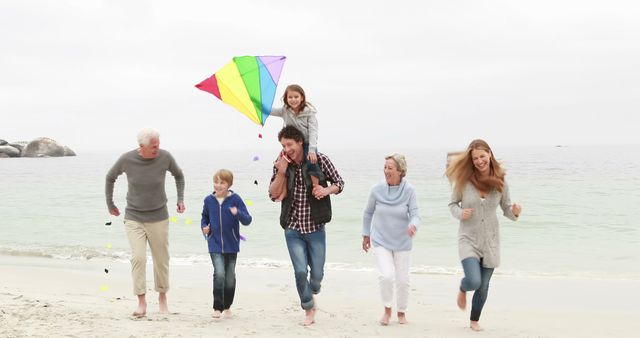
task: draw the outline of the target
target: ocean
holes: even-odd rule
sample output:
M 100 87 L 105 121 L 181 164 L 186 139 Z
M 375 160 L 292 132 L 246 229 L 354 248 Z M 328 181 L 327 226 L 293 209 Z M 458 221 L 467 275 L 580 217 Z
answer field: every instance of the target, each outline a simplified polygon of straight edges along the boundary
M 633 146 L 567 147 L 542 147 L 495 148 L 494 152 L 505 167 L 513 201 L 523 205 L 522 217 L 515 223 L 501 216 L 502 265 L 494 272 L 501 275 L 640 279 L 640 222 L 633 212 L 640 203 L 640 160 Z M 118 157 L 128 149 L 117 152 L 81 153 L 76 157 L 0 159 L 0 254 L 43 257 L 54 260 L 97 260 L 124 262 L 129 260 L 128 245 L 121 218 L 108 215 L 104 195 L 105 174 Z M 181 215 L 175 212 L 176 196 L 173 177 L 167 173 L 166 187 L 170 212 L 170 248 L 172 265 L 211 265 L 206 246 L 199 227 L 203 198 L 212 191 L 212 175 L 219 168 L 231 169 L 235 175 L 233 189 L 247 202 L 254 221 L 250 226 L 240 228 L 244 237 L 238 262 L 241 266 L 268 268 L 290 266 L 282 230 L 278 223 L 279 204 L 269 200 L 267 190 L 275 151 L 264 151 L 255 153 L 250 150 L 218 151 L 174 151 L 168 148 L 184 171 L 186 180 L 185 198 L 186 212 Z M 458 274 L 461 270 L 457 254 L 457 222 L 447 208 L 452 189 L 444 176 L 447 149 L 412 149 L 404 152 L 408 163 L 407 178 L 417 191 L 422 223 L 414 242 L 411 258 L 411 272 L 415 274 Z M 344 193 L 332 197 L 334 219 L 327 226 L 327 270 L 375 270 L 373 254 L 365 254 L 361 248 L 362 213 L 371 186 L 383 179 L 384 156 L 389 154 L 383 150 L 329 149 L 324 152 L 331 158 L 345 181 Z M 125 209 L 126 178 L 123 174 L 116 183 L 114 199 L 121 212 Z

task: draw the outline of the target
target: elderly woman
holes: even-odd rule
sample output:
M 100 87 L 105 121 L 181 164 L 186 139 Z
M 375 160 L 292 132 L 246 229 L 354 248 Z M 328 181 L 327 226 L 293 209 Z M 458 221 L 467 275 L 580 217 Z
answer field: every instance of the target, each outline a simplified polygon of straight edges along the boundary
M 167 170 L 174 176 L 177 190 L 177 212 L 182 213 L 185 209 L 183 200 L 184 190 L 184 180 L 183 173 L 170 153 L 164 150 L 159 149 L 159 134 L 155 129 L 148 128 L 140 131 L 138 135 L 138 148 L 125 153 L 120 157 L 107 174 L 105 192 L 109 213 L 115 216 L 119 216 L 120 212 L 113 201 L 114 182 L 122 173 L 126 174 L 128 183 L 127 202 L 124 219 L 124 223 L 131 249 L 131 258 L 133 285 L 134 294 L 138 296 L 138 308 L 131 314 L 135 317 L 145 316 L 147 307 L 146 298 L 146 255 L 147 241 L 151 250 L 153 262 L 155 289 L 159 294 L 160 313 L 169 314 L 167 303 L 166 294 L 169 288 L 168 213 L 165 186 L 165 178 Z
M 415 191 L 405 178 L 407 167 L 405 156 L 398 154 L 393 154 L 385 158 L 384 173 L 386 180 L 375 185 L 371 190 L 367 204 L 364 211 L 362 248 L 366 253 L 373 246 L 380 274 L 379 281 L 382 300 L 384 307 L 384 313 L 380 321 L 380 325 L 388 325 L 392 313 L 393 291 L 393 285 L 395 280 L 397 304 L 397 317 L 400 324 L 407 324 L 406 313 L 408 304 L 409 282 L 409 258 L 412 247 L 412 239 L 416 232 L 420 221 Z
M 488 294 L 489 282 L 495 268 L 499 265 L 500 259 L 499 226 L 496 210 L 498 206 L 502 209 L 504 216 L 515 221 L 519 216 L 522 210 L 520 205 L 511 203 L 509 191 L 504 172 L 489 146 L 485 141 L 477 139 L 471 142 L 466 151 L 460 154 L 450 165 L 446 171 L 446 175 L 453 185 L 453 192 L 449 207 L 452 214 L 455 218 L 460 220 L 458 235 L 459 253 L 465 276 L 461 281 L 456 303 L 463 311 L 466 307 L 466 291 L 475 291 L 473 297 L 470 318 L 470 328 L 475 331 L 482 330 L 478 322 Z

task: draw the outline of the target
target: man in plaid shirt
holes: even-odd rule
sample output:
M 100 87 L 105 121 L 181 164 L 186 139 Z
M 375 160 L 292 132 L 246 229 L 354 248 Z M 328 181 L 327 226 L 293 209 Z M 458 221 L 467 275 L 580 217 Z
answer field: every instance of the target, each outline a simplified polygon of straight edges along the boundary
M 283 149 L 273 167 L 273 173 L 269 190 L 271 200 L 281 202 L 282 206 L 280 222 L 285 231 L 285 237 L 289 253 L 294 269 L 297 289 L 305 315 L 304 325 L 310 325 L 314 323 L 315 313 L 314 295 L 319 293 L 324 272 L 326 246 L 324 225 L 331 217 L 330 194 L 338 194 L 343 190 L 344 182 L 328 157 L 321 153 L 317 153 L 318 165 L 321 171 L 320 184 L 312 185 L 306 169 L 303 148 L 304 136 L 299 130 L 292 126 L 286 126 L 279 132 L 278 137 Z M 331 181 L 331 185 L 327 185 L 327 181 Z

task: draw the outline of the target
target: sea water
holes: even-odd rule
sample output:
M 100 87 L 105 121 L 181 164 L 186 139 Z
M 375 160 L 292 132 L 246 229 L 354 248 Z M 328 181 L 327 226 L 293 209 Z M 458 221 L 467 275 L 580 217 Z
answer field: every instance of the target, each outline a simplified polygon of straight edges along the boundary
M 493 150 L 506 169 L 512 201 L 523 206 L 522 216 L 515 223 L 499 215 L 501 226 L 502 263 L 495 274 L 535 276 L 570 276 L 625 279 L 640 279 L 640 223 L 634 210 L 640 203 L 640 158 L 632 155 L 635 149 L 631 146 L 603 147 L 541 147 L 497 148 Z M 0 159 L 0 254 L 48 257 L 52 259 L 127 261 L 130 256 L 121 218 L 108 215 L 104 194 L 105 175 L 122 152 L 80 153 L 77 157 Z M 170 242 L 171 264 L 210 265 L 207 246 L 199 229 L 203 200 L 213 190 L 212 175 L 219 168 L 231 169 L 235 175 L 232 189 L 244 199 L 254 219 L 250 226 L 240 228 L 243 235 L 238 265 L 261 267 L 282 267 L 290 265 L 282 229 L 278 223 L 280 205 L 270 200 L 267 192 L 275 153 L 267 152 L 257 154 L 249 150 L 221 151 L 211 150 L 171 151 L 183 171 L 186 179 L 185 198 L 186 212 L 180 215 L 175 211 L 176 191 L 172 175 L 167 174 L 166 185 L 170 215 Z M 457 251 L 458 221 L 452 217 L 447 206 L 450 200 L 451 188 L 444 174 L 447 149 L 412 149 L 404 152 L 408 163 L 407 179 L 416 189 L 422 222 L 413 243 L 411 273 L 455 274 L 461 272 Z M 375 270 L 372 253 L 365 254 L 361 247 L 362 212 L 372 185 L 383 180 L 384 156 L 389 154 L 383 150 L 327 149 L 325 153 L 329 156 L 345 181 L 345 190 L 340 194 L 332 197 L 333 219 L 327 226 L 327 269 Z M 121 175 L 116 183 L 114 201 L 124 214 L 127 175 Z

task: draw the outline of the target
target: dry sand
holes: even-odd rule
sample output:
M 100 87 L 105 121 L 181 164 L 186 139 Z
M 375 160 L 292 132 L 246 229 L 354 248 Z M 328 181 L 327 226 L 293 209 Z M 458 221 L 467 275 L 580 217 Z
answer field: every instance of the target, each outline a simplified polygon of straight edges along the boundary
M 640 280 L 622 280 L 494 276 L 481 321 L 486 330 L 478 333 L 468 329 L 468 312 L 462 312 L 454 305 L 459 276 L 445 275 L 411 275 L 410 307 L 407 313 L 409 324 L 401 325 L 394 320 L 387 328 L 376 324 L 383 308 L 379 300 L 376 273 L 328 270 L 318 300 L 316 323 L 310 327 L 300 326 L 304 314 L 299 306 L 292 268 L 237 268 L 236 298 L 233 307 L 234 319 L 212 319 L 211 266 L 171 266 L 172 288 L 168 294 L 171 315 L 158 314 L 157 294 L 150 279 L 148 298 L 149 307 L 147 317 L 135 320 L 129 316 L 136 306 L 136 298 L 132 295 L 129 264 L 94 261 L 68 261 L 40 258 L 0 256 L 0 337 L 43 336 L 88 337 L 196 337 L 205 336 L 228 337 L 376 337 L 638 337 L 640 325 L 639 297 L 637 291 Z M 148 265 L 148 279 L 152 278 L 152 270 Z

